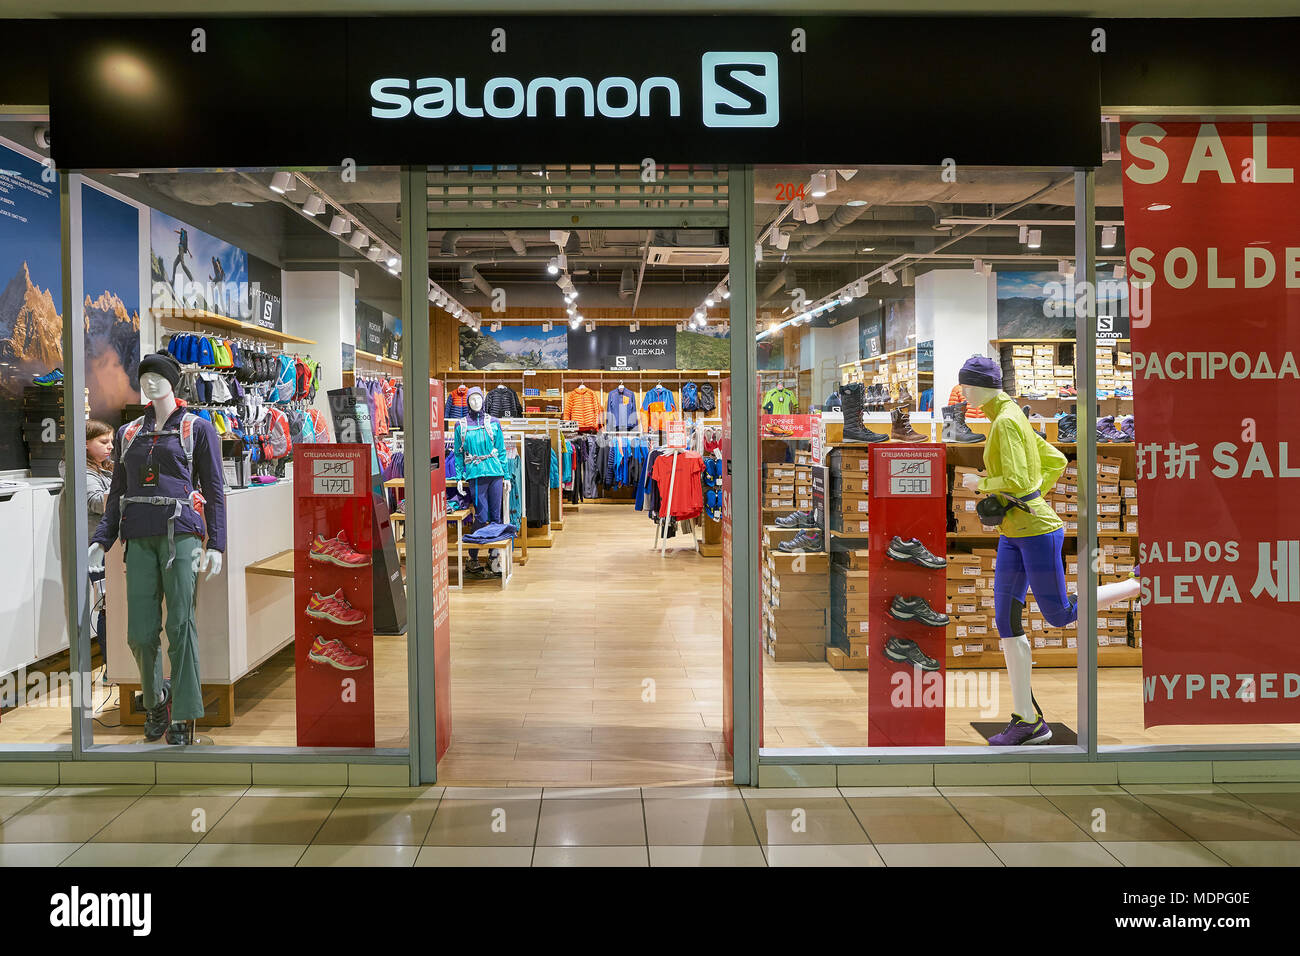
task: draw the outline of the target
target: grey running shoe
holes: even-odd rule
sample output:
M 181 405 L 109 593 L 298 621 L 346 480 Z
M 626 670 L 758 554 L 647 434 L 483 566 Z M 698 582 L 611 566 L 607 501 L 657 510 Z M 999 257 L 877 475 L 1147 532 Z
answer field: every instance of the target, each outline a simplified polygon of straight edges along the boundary
M 889 637 L 885 643 L 884 652 L 888 658 L 897 662 L 909 664 L 918 667 L 924 671 L 936 671 L 940 669 L 940 663 L 924 653 L 914 641 L 896 637 Z
M 775 521 L 775 525 L 782 528 L 790 529 L 815 527 L 813 511 L 797 511 L 790 514 L 777 517 Z
M 162 738 L 167 731 L 170 720 L 172 698 L 170 690 L 170 681 L 164 681 L 163 690 L 164 694 L 163 700 L 153 707 L 147 708 L 145 712 L 144 729 L 145 740 L 152 742 Z
M 916 538 L 905 541 L 896 535 L 890 542 L 887 551 L 887 555 L 895 560 L 913 563 L 928 569 L 938 569 L 945 568 L 947 563 L 944 559 L 936 556 L 932 553 Z
M 820 529 L 805 529 L 792 539 L 778 544 L 778 550 L 785 553 L 819 553 L 824 550 L 823 539 Z
M 889 612 L 894 619 L 905 621 L 914 619 L 925 625 L 933 627 L 944 627 L 948 625 L 949 619 L 948 615 L 934 611 L 923 597 L 917 596 L 905 598 L 901 595 L 896 595 L 890 605 Z

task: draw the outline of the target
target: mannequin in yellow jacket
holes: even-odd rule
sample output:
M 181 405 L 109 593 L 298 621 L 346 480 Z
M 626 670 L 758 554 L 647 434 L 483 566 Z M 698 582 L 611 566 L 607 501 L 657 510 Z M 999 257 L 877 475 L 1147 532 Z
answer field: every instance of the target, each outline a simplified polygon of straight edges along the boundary
M 1078 619 L 1077 603 L 1066 589 L 1062 553 L 1064 534 L 1063 521 L 1042 497 L 1053 488 L 1068 464 L 1064 455 L 1035 432 L 1017 404 L 1000 387 L 1000 369 L 991 359 L 976 355 L 964 365 L 958 378 L 969 405 L 980 408 L 992 424 L 984 452 L 986 477 L 964 475 L 963 485 L 980 493 L 1013 495 L 1024 504 L 1008 510 L 1000 526 L 994 585 L 995 623 L 1000 636 L 1012 689 L 1014 710 L 1008 727 L 989 741 L 994 747 L 1047 743 L 1052 734 L 1033 697 L 1031 685 L 1032 651 L 1023 630 L 1022 613 L 1030 588 L 1045 619 L 1053 627 L 1066 627 Z M 1098 609 L 1139 593 L 1141 584 L 1135 579 L 1098 587 L 1096 605 Z

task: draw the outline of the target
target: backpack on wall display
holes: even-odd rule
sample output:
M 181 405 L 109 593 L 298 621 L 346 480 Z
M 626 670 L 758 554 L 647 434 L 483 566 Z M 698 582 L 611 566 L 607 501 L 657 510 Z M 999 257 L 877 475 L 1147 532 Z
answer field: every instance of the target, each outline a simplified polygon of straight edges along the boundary
M 291 428 L 289 420 L 285 413 L 279 409 L 272 407 L 267 409 L 268 417 L 268 433 L 263 440 L 263 449 L 264 457 L 271 459 L 280 459 L 289 455 L 292 448 Z
M 297 375 L 296 364 L 293 358 L 285 353 L 278 356 L 275 375 L 275 401 L 289 401 L 295 397 L 297 385 Z
M 326 418 L 322 412 L 315 408 L 311 408 L 306 411 L 312 422 L 316 442 L 325 443 L 332 441 L 329 430 Z

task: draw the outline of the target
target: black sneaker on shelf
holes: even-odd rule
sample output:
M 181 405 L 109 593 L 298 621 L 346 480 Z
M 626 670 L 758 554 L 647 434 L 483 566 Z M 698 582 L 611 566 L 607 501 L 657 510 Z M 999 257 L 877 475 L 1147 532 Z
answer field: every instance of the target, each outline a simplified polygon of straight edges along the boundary
M 797 511 L 790 514 L 777 517 L 774 522 L 776 526 L 788 529 L 798 529 L 815 527 L 813 512 L 809 511 Z
M 884 648 L 885 655 L 892 660 L 918 667 L 924 671 L 937 671 L 940 667 L 940 662 L 926 655 L 913 640 L 895 637 L 889 637 L 886 642 Z
M 928 569 L 938 569 L 945 568 L 947 564 L 946 560 L 933 554 L 916 538 L 905 541 L 896 535 L 890 542 L 887 551 L 887 555 L 895 560 L 913 563 Z
M 824 550 L 823 538 L 820 529 L 804 529 L 795 538 L 782 542 L 777 545 L 778 550 L 785 553 L 819 553 Z
M 193 743 L 193 721 L 175 721 L 168 725 L 166 732 L 166 742 L 171 745 L 188 745 Z
M 896 595 L 890 605 L 889 612 L 894 619 L 905 621 L 914 619 L 925 625 L 933 627 L 946 627 L 950 621 L 948 615 L 934 611 L 922 596 L 906 597 Z
M 146 741 L 155 741 L 163 737 L 167 731 L 170 721 L 172 699 L 169 681 L 164 681 L 164 699 L 155 706 L 145 709 L 144 734 Z

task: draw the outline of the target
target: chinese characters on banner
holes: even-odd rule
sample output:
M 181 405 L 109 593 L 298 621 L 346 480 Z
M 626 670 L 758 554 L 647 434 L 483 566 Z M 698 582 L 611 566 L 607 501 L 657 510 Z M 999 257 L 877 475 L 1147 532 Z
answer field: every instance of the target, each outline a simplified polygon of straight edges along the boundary
M 1288 723 L 1300 721 L 1300 449 L 1290 449 L 1300 405 L 1300 376 L 1294 351 L 1300 342 L 1300 236 L 1295 228 L 1300 209 L 1300 123 L 1125 123 L 1122 128 L 1123 196 L 1131 314 L 1141 545 L 1145 725 Z

